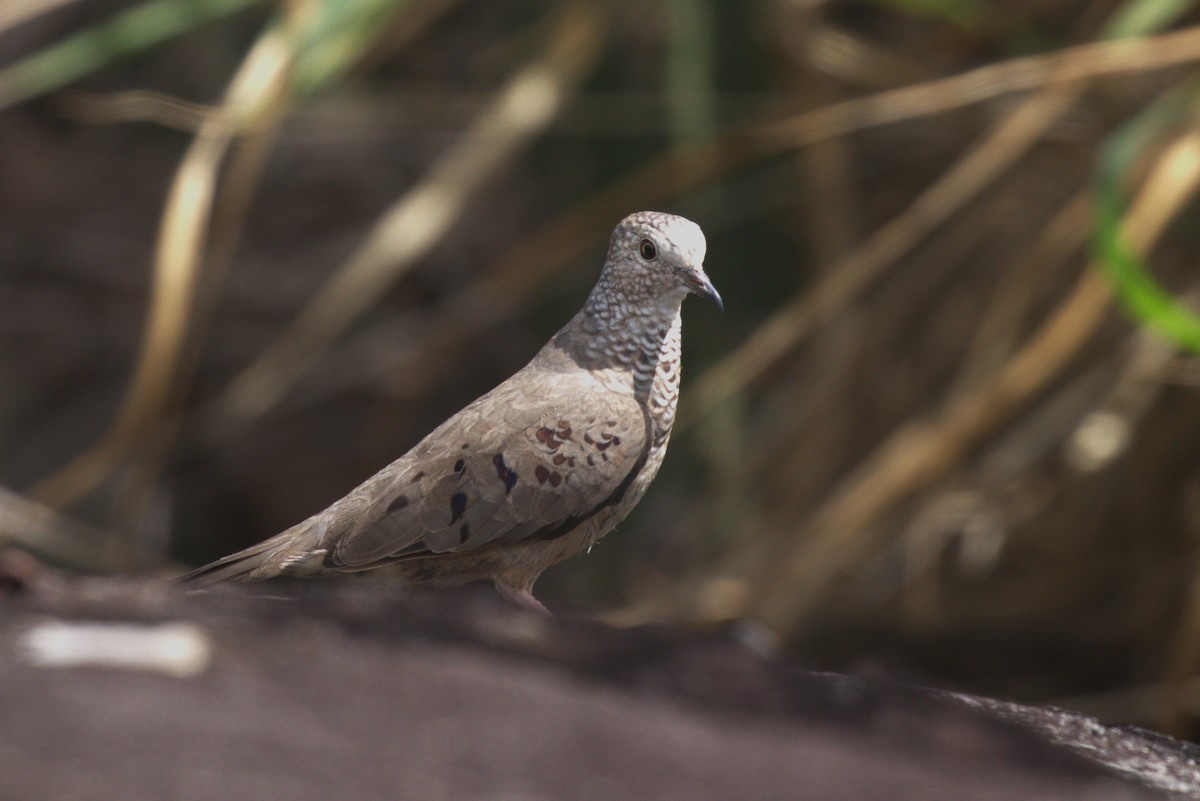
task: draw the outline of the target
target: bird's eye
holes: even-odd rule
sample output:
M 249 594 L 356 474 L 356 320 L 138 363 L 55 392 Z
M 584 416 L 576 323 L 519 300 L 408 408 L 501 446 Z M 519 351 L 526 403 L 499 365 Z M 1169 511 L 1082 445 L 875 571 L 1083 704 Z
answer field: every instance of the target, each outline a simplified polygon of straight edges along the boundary
M 655 245 L 650 239 L 642 239 L 640 245 L 640 254 L 642 258 L 649 261 L 656 258 L 657 252 Z

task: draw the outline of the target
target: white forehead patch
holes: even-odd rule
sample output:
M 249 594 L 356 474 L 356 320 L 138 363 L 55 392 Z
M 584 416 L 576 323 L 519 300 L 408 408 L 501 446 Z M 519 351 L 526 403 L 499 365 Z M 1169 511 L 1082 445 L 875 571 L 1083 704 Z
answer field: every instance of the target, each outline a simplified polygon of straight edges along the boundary
M 662 215 L 665 225 L 657 226 L 674 245 L 687 257 L 687 261 L 694 263 L 702 263 L 706 252 L 706 240 L 699 226 L 686 218 L 672 215 Z

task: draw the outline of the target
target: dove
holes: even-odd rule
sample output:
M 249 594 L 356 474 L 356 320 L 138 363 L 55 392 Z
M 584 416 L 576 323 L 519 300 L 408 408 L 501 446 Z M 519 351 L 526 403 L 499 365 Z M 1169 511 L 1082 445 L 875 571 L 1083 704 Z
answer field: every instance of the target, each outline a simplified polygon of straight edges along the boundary
M 674 421 L 680 385 L 681 309 L 685 297 L 695 293 L 721 311 L 724 303 L 703 268 L 707 242 L 699 226 L 681 216 L 649 211 L 630 214 L 614 228 L 603 268 L 583 307 L 522 369 L 445 421 L 406 453 L 326 509 L 267 540 L 192 571 L 179 580 L 195 588 L 226 580 L 258 580 L 284 575 L 312 576 L 380 570 L 409 582 L 443 587 L 490 579 L 500 593 L 524 607 L 547 612 L 531 591 L 543 570 L 590 547 L 623 520 L 643 496 L 663 462 Z

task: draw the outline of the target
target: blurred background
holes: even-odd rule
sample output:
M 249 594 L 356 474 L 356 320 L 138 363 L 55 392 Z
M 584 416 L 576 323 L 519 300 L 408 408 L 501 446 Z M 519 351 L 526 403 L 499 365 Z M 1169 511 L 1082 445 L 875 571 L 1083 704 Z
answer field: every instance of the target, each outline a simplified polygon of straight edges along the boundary
M 666 621 L 707 628 L 745 619 L 813 668 L 885 670 L 943 686 L 1075 709 L 1191 737 L 1200 703 L 1200 412 L 1196 289 L 1200 10 L 1189 0 L 839 0 L 529 2 L 513 0 L 9 0 L 0 12 L 0 539 L 58 567 L 87 572 L 174 571 L 249 545 L 321 509 L 400 454 L 451 413 L 516 370 L 578 309 L 596 277 L 614 222 L 643 207 L 692 217 L 708 234 L 707 270 L 726 300 L 726 314 L 686 303 L 684 395 L 671 451 L 654 488 L 627 521 L 590 553 L 548 571 L 537 592 L 552 608 L 591 611 L 619 623 Z

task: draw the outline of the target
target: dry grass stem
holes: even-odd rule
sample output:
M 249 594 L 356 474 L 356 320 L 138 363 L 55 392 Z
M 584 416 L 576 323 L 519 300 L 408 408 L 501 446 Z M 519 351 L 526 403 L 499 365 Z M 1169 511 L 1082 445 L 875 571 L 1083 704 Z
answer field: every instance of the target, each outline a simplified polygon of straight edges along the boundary
M 133 122 L 147 122 L 190 133 L 197 132 L 205 122 L 220 117 L 221 109 L 178 99 L 155 92 L 140 90 L 130 90 L 105 95 L 88 92 L 72 91 L 63 92 L 58 101 L 65 115 L 90 124 L 123 124 Z
M 342 266 L 299 315 L 294 323 L 249 367 L 231 383 L 223 398 L 221 416 L 235 422 L 260 415 L 276 405 L 322 353 L 413 264 L 449 233 L 478 189 L 553 119 L 572 90 L 594 62 L 603 40 L 603 16 L 597 8 L 588 3 L 575 3 L 565 8 L 545 54 L 516 74 L 454 147 L 432 168 L 426 178 L 385 213 L 360 249 Z
M 934 114 L 1001 95 L 1067 81 L 1046 68 L 1061 63 L 1074 82 L 1095 75 L 1164 68 L 1200 58 L 1200 30 L 1185 36 L 1168 34 L 1161 53 L 1152 45 L 1131 47 L 1130 42 L 1085 46 L 1047 56 L 1015 60 L 962 75 L 859 98 L 792 117 L 785 121 L 752 127 L 708 140 L 674 147 L 596 194 L 573 205 L 563 216 L 523 240 L 478 282 L 447 303 L 417 347 L 430 342 L 456 342 L 500 321 L 520 308 L 554 270 L 590 243 L 596 233 L 634 206 L 649 207 L 795 147 L 890 122 Z M 769 321 L 752 340 L 764 348 L 765 366 L 745 371 L 747 377 L 769 367 L 778 356 L 771 357 L 765 349 L 775 343 L 782 354 L 795 346 L 786 340 L 816 321 L 808 319 L 817 305 L 816 292 L 812 300 L 799 299 Z M 904 249 L 907 236 L 892 244 L 888 238 L 910 233 L 912 221 L 897 219 L 899 230 L 888 226 L 830 271 L 835 273 Z M 705 375 L 715 383 L 708 389 L 693 389 L 697 406 L 691 419 L 685 406 L 683 420 L 693 422 L 718 398 L 714 369 Z M 735 354 L 758 348 L 747 342 Z M 826 291 L 834 296 L 843 290 L 832 286 Z M 734 375 L 728 388 L 737 391 Z M 1158 42 L 1156 37 L 1136 42 Z M 1072 90 L 1061 88 L 1064 97 Z M 840 308 L 835 297 L 832 309 Z
M 263 114 L 273 114 L 289 91 L 289 72 L 294 55 L 282 30 L 265 33 L 250 52 L 232 82 L 219 112 L 206 118 L 177 171 L 165 207 L 156 251 L 151 303 L 133 377 L 114 423 L 98 443 L 37 485 L 32 495 L 54 505 L 68 504 L 99 484 L 125 455 L 149 431 L 160 423 L 179 387 L 176 383 L 192 319 L 196 284 L 203 261 L 218 172 L 233 139 L 248 120 L 261 120 Z
M 113 541 L 104 533 L 76 520 L 67 517 L 48 507 L 0 487 L 0 545 L 14 544 L 42 557 L 81 571 L 116 572 L 148 569 L 165 566 L 165 561 L 158 557 L 123 547 L 115 548 L 106 547 L 106 543 Z
M 781 632 L 794 632 L 830 586 L 877 546 L 886 534 L 871 526 L 901 501 L 940 479 L 992 433 L 1032 400 L 1077 354 L 1110 308 L 1111 289 L 1096 267 L 1089 267 L 1081 276 L 1070 295 L 1031 338 L 997 373 L 993 382 L 975 392 L 954 399 L 936 421 L 916 421 L 902 426 L 859 465 L 813 516 L 802 539 L 783 557 L 776 554 L 755 585 L 760 588 L 746 610 Z M 1122 223 L 1129 241 L 1146 253 L 1200 182 L 1200 161 L 1194 157 L 1194 133 L 1179 138 L 1159 159 Z
M 24 2 L 11 2 L 0 4 L 0 33 L 40 16 L 80 0 L 24 0 Z
M 1076 94 L 1069 90 L 1052 90 L 1036 95 L 1024 104 L 907 207 L 902 213 L 881 228 L 837 264 L 821 272 L 823 276 L 814 288 L 802 291 L 762 325 L 750 337 L 700 376 L 684 395 L 676 425 L 684 430 L 714 407 L 756 380 L 881 276 L 888 266 L 915 246 L 1019 159 L 1072 103 Z
M 1043 284 L 1042 278 L 1055 273 L 1083 246 L 1091 232 L 1092 192 L 1090 188 L 1081 191 L 1069 202 L 1063 206 L 1038 234 L 1029 248 L 1000 272 L 1001 279 L 980 319 L 966 351 L 951 396 L 973 392 L 981 385 L 987 383 L 1018 345 L 1026 313 L 1038 297 L 1037 289 Z
M 1091 43 L 1036 56 L 1015 59 L 985 66 L 965 73 L 847 101 L 762 127 L 756 133 L 766 139 L 776 141 L 780 147 L 795 147 L 862 129 L 941 113 L 1001 96 L 1051 86 L 1062 86 L 1099 78 L 1184 65 L 1200 59 L 1200 26 L 1155 36 Z

